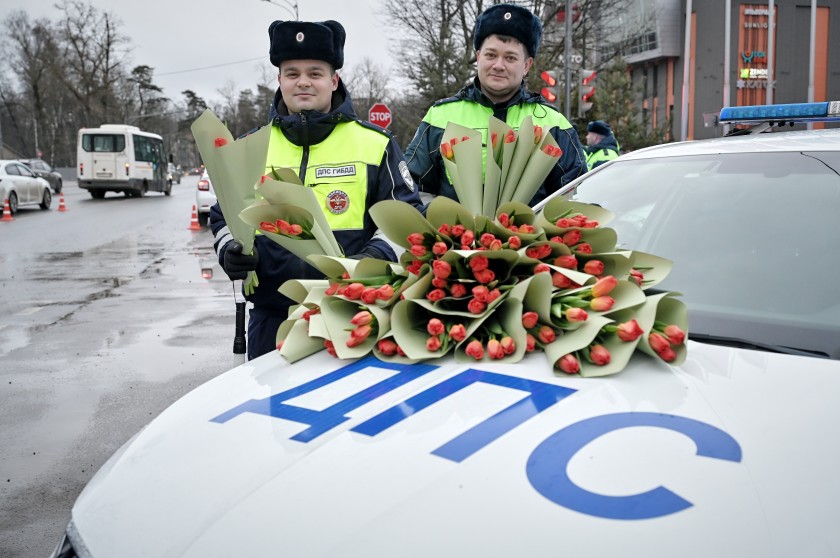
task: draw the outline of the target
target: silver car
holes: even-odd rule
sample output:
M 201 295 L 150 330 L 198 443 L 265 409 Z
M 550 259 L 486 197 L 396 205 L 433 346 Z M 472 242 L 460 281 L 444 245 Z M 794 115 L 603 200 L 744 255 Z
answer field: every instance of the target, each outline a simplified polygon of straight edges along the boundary
M 52 195 L 49 183 L 44 179 L 37 176 L 29 167 L 18 161 L 12 160 L 0 160 L 0 192 L 4 205 L 8 203 L 11 214 L 16 214 L 20 206 L 37 205 L 46 210 L 50 208 L 52 201 Z

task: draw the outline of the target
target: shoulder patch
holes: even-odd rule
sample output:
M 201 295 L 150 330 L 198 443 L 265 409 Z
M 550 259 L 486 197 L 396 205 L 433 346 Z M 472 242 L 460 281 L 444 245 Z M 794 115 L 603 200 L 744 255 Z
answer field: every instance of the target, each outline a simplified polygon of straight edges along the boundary
M 406 161 L 402 160 L 398 165 L 399 171 L 406 185 L 411 192 L 414 192 L 415 186 Z

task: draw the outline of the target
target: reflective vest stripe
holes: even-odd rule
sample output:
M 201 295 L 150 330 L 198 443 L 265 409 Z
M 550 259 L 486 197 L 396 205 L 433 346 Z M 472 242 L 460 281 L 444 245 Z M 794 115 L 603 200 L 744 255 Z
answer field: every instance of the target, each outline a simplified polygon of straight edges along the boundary
M 618 157 L 618 153 L 614 150 L 606 148 L 601 148 L 594 152 L 587 154 L 587 164 L 588 170 L 592 170 L 595 164 L 608 161 Z

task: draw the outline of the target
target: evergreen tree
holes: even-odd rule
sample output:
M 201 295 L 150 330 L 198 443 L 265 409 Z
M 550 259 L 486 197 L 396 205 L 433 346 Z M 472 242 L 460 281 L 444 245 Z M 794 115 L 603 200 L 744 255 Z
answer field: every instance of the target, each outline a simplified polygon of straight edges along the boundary
M 633 85 L 624 60 L 617 57 L 610 66 L 598 73 L 597 79 L 596 92 L 592 109 L 586 113 L 586 117 L 580 121 L 581 133 L 585 138 L 587 122 L 594 120 L 603 120 L 609 124 L 620 146 L 622 152 L 630 151 L 662 143 L 665 138 L 669 123 L 653 128 L 647 111 L 639 112 L 638 107 L 641 103 L 641 87 Z

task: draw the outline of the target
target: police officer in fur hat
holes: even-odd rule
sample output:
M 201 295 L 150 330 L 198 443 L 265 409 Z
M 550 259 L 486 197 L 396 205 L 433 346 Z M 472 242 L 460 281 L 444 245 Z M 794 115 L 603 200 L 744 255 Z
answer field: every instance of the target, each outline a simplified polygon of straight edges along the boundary
M 421 202 L 401 150 L 390 132 L 358 119 L 353 108 L 350 95 L 337 72 L 344 62 L 345 29 L 339 22 L 274 21 L 269 27 L 271 63 L 279 69 L 278 86 L 270 112 L 271 133 L 265 169 L 268 174 L 272 168 L 285 167 L 297 171 L 303 184 L 311 188 L 345 255 L 355 258 L 368 257 L 396 261 L 395 249 L 378 232 L 367 210 L 378 201 L 389 199 L 401 200 L 420 208 Z M 293 302 L 276 291 L 286 280 L 322 277 L 317 270 L 267 237 L 257 234 L 253 254 L 243 254 L 241 244 L 233 240 L 225 220 L 239 217 L 222 215 L 220 206 L 216 203 L 211 210 L 210 223 L 220 264 L 231 279 L 244 279 L 248 271 L 255 270 L 260 283 L 247 298 L 252 304 L 248 329 L 248 356 L 250 360 L 275 349 L 277 331 Z
M 474 32 L 474 47 L 476 51 L 477 75 L 472 82 L 451 97 L 437 101 L 427 112 L 406 151 L 411 174 L 420 185 L 424 196 L 443 195 L 457 200 L 455 191 L 447 176 L 439 149 L 444 131 L 448 122 L 453 122 L 469 128 L 486 131 L 490 115 L 495 116 L 517 130 L 525 116 L 531 116 L 535 125 L 550 126 L 550 132 L 564 152 L 532 201 L 532 205 L 586 171 L 585 153 L 575 130 L 564 116 L 537 93 L 527 91 L 523 80 L 531 69 L 540 44 L 542 28 L 539 18 L 525 8 L 510 4 L 497 4 L 488 8 L 477 19 Z
M 619 156 L 619 145 L 609 125 L 605 122 L 601 120 L 596 120 L 588 123 L 586 139 L 587 147 L 587 161 L 588 171 L 602 164 Z

